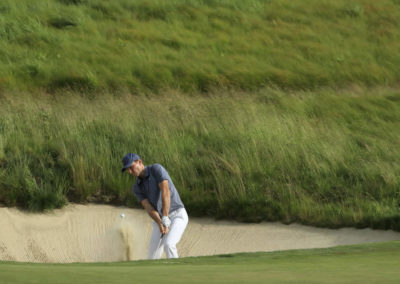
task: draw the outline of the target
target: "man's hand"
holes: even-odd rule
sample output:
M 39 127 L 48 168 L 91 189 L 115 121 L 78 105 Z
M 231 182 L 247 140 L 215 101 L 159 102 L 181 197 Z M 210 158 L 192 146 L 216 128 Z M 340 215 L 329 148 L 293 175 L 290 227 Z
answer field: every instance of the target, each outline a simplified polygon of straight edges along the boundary
M 169 228 L 171 225 L 171 221 L 169 217 L 167 216 L 163 216 L 161 222 L 162 220 L 162 225 L 167 228 Z
M 169 229 L 168 227 L 165 227 L 161 222 L 159 223 L 158 224 L 160 231 L 161 234 L 164 235 L 168 233 Z
M 170 229 L 171 221 L 169 217 L 167 216 L 163 216 L 161 220 L 161 227 L 159 223 L 159 225 L 161 234 L 162 234 L 162 236 L 168 233 L 169 229 Z

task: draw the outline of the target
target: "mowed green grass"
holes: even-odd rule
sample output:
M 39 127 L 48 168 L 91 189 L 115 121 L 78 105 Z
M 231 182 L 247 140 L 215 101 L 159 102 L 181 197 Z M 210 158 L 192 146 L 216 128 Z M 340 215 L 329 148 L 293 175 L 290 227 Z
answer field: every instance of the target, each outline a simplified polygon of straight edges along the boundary
M 142 261 L 113 263 L 73 264 L 40 264 L 5 262 L 0 262 L 0 283 L 25 283 L 122 283 L 221 283 L 225 282 L 234 283 L 285 283 L 289 282 L 302 283 L 398 283 L 400 276 L 400 241 L 393 242 L 347 246 L 324 249 L 297 250 L 267 253 L 246 253 L 208 257 L 186 258 L 174 260 Z

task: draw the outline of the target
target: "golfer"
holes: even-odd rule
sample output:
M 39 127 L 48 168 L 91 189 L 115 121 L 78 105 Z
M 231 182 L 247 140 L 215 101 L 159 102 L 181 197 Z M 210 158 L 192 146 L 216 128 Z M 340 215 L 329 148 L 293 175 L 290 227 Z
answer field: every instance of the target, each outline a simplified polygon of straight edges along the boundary
M 153 220 L 153 230 L 151 235 L 148 253 L 148 259 L 160 259 L 164 250 L 167 258 L 179 258 L 176 246 L 180 240 L 188 222 L 188 216 L 180 197 L 168 173 L 160 164 L 154 164 L 146 167 L 139 156 L 133 153 L 129 153 L 123 157 L 122 162 L 123 166 L 122 171 L 128 170 L 131 176 L 132 175 L 138 178 L 133 186 L 133 193 Z

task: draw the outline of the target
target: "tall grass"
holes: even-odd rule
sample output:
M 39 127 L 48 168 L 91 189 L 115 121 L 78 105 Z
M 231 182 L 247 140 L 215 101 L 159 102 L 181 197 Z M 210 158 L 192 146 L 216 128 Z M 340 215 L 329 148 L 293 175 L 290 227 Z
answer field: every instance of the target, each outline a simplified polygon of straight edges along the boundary
M 327 89 L 316 91 L 286 93 L 275 89 L 264 89 L 254 93 L 225 92 L 199 96 L 187 96 L 173 90 L 157 96 L 99 95 L 95 98 L 83 98 L 72 93 L 60 95 L 3 94 L 0 101 L 0 200 L 7 205 L 17 205 L 36 210 L 61 206 L 68 200 L 82 202 L 94 201 L 132 206 L 139 206 L 131 192 L 132 178 L 120 173 L 122 155 L 128 152 L 135 152 L 141 155 L 145 164 L 162 163 L 170 173 L 191 216 L 210 216 L 248 221 L 276 220 L 332 227 L 351 226 L 400 229 L 400 163 L 400 93 L 397 89 L 379 88 L 371 90 L 356 88 L 352 90 L 339 90 Z
M 312 89 L 323 86 L 346 86 L 353 83 L 370 86 L 382 85 L 394 85 L 399 82 L 400 48 L 400 30 L 398 24 L 400 18 L 399 1 L 390 0 L 326 1 L 211 0 L 204 1 L 184 0 L 161 1 L 157 0 L 46 0 L 38 1 L 22 0 L 16 1 L 2 0 L 0 4 L 0 90 L 28 90 L 37 89 L 55 92 L 61 89 L 68 89 L 85 93 L 103 89 L 113 92 L 128 91 L 132 93 L 161 92 L 165 89 L 179 89 L 185 92 L 209 91 L 216 88 L 255 90 L 268 86 L 277 86 L 288 89 Z

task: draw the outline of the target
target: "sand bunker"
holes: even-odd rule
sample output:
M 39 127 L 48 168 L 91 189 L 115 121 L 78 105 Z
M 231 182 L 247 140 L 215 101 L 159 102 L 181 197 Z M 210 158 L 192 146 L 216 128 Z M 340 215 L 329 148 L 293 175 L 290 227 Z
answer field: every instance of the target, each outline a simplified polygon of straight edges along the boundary
M 14 208 L 0 208 L 0 260 L 31 262 L 95 262 L 145 259 L 151 228 L 151 220 L 143 210 L 133 209 L 103 205 L 70 205 L 65 208 L 50 213 L 36 214 L 22 212 Z M 178 246 L 180 257 L 210 255 L 243 252 L 269 251 L 306 248 L 317 248 L 341 245 L 383 241 L 400 240 L 400 233 L 389 231 L 382 231 L 367 229 L 360 230 L 348 228 L 336 230 L 315 228 L 298 225 L 286 225 L 274 223 L 246 224 L 208 219 L 190 218 L 188 226 Z M 127 216 L 123 219 L 119 218 L 121 213 Z

